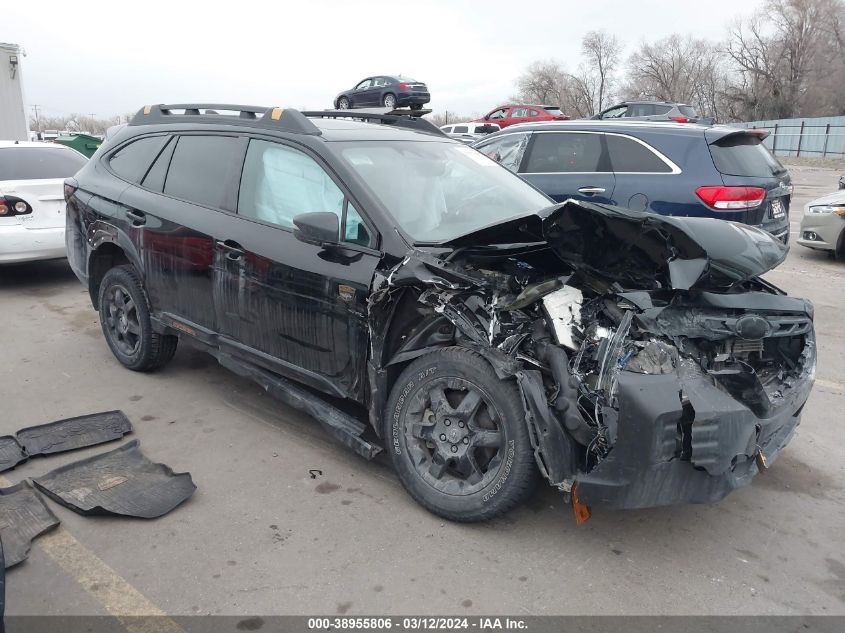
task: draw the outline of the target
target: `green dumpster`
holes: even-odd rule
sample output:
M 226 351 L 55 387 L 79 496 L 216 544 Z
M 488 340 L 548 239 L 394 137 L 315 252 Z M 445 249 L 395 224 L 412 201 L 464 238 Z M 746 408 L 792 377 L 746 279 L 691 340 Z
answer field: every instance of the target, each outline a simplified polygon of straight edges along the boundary
M 81 153 L 85 156 L 89 158 L 93 155 L 102 142 L 102 140 L 96 137 L 84 134 L 75 134 L 77 135 L 59 136 L 54 142 L 70 147 Z

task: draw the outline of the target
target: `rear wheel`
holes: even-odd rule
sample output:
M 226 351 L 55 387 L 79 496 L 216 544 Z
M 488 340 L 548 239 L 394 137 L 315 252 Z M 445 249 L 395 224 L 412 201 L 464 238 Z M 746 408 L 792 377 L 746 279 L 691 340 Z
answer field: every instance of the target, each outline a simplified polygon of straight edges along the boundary
M 150 371 L 158 368 L 170 361 L 175 353 L 178 342 L 177 336 L 159 334 L 153 331 L 150 319 L 149 306 L 140 279 L 132 266 L 125 265 L 110 269 L 105 275 L 100 285 L 98 305 L 102 329 L 107 342 L 114 356 L 127 368 L 136 371 Z
M 477 353 L 463 348 L 453 347 L 434 352 L 416 360 L 407 367 L 393 387 L 384 421 L 384 436 L 388 439 L 390 456 L 403 485 L 418 502 L 433 513 L 454 521 L 470 522 L 486 520 L 506 512 L 527 498 L 535 486 L 537 472 L 525 422 L 525 414 L 515 382 L 499 379 L 488 362 Z
M 344 110 L 350 108 L 350 104 L 349 100 L 345 97 L 341 97 L 338 101 L 338 109 Z
M 396 106 L 396 99 L 395 95 L 389 93 L 384 96 L 383 101 L 383 106 L 389 108 L 394 109 Z

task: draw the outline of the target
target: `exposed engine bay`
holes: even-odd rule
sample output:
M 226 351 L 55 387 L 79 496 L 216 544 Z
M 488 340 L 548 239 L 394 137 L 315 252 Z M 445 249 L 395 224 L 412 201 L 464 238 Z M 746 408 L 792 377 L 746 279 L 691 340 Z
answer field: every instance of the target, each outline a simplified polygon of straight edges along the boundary
M 538 467 L 551 484 L 569 493 L 576 484 L 583 503 L 633 508 L 674 503 L 716 501 L 771 463 L 793 434 L 814 379 L 815 353 L 811 304 L 790 296 L 757 277 L 782 261 L 787 252 L 780 244 L 756 229 L 719 221 L 629 214 L 622 209 L 569 201 L 544 218 L 491 227 L 446 245 L 417 248 L 376 281 L 371 299 L 372 357 L 369 374 L 374 396 L 371 417 L 378 415 L 381 388 L 393 367 L 440 346 L 461 344 L 487 357 L 501 378 L 517 380 Z

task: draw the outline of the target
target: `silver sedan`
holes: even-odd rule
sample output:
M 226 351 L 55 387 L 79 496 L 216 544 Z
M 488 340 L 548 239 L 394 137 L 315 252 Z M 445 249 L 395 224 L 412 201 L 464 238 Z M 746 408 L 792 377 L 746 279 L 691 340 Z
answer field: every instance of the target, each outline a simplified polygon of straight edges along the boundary
M 805 212 L 801 223 L 800 232 L 796 243 L 809 248 L 834 252 L 838 257 L 845 257 L 845 190 L 840 190 L 812 201 L 805 206 Z

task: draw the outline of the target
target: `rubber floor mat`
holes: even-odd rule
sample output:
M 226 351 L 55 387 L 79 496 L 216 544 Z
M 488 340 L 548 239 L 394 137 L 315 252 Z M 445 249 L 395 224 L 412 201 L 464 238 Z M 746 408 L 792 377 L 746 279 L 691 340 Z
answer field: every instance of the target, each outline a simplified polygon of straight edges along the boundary
M 25 428 L 17 432 L 16 439 L 29 455 L 45 455 L 87 447 L 119 439 L 132 431 L 131 423 L 122 411 L 115 410 L 65 419 L 42 425 Z
M 120 515 L 144 518 L 155 518 L 168 513 L 191 496 L 196 488 L 189 473 L 175 473 L 165 465 L 151 462 L 142 453 L 136 439 L 114 450 L 66 465 L 33 480 L 36 486 L 49 497 L 81 514 L 90 515 Z
M 0 436 L 0 473 L 13 468 L 18 464 L 26 460 L 27 456 L 24 450 L 13 436 Z
M 46 505 L 41 497 L 28 482 L 24 481 L 13 486 L 0 489 L 0 539 L 2 543 L 6 569 L 18 564 L 27 558 L 31 545 L 32 539 L 46 531 L 59 525 L 59 520 Z

